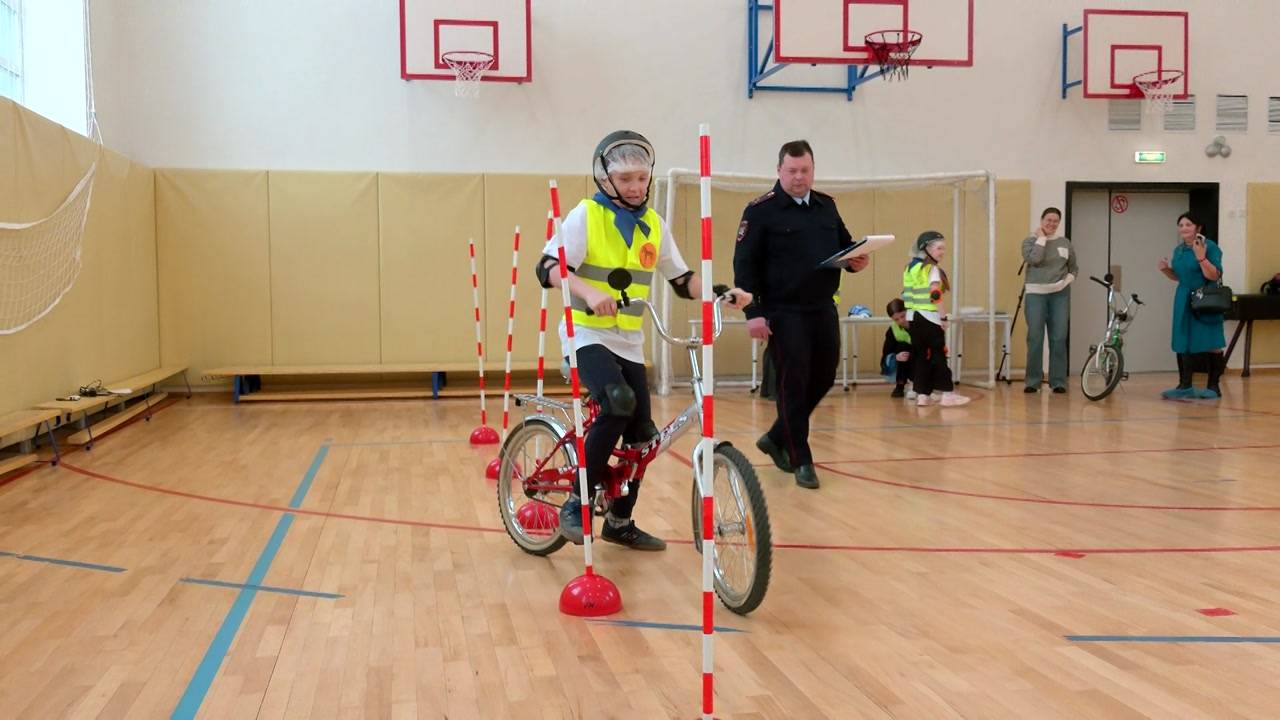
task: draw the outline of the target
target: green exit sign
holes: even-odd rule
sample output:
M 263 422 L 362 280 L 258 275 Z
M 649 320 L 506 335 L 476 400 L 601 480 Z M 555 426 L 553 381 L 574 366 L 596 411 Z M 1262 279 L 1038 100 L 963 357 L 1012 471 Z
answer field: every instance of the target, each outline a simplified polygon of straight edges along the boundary
M 1161 164 L 1166 162 L 1166 152 L 1162 151 L 1136 151 L 1134 157 L 1135 163 L 1144 164 Z

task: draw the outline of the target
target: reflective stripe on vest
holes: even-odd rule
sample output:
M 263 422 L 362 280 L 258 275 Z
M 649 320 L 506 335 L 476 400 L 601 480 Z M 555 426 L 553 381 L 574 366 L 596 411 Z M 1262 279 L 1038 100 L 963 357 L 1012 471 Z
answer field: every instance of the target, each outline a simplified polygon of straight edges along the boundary
M 891 330 L 896 340 L 902 343 L 909 344 L 911 343 L 911 338 L 908 330 L 894 322 L 890 327 Z
M 620 268 L 630 272 L 631 284 L 625 289 L 630 299 L 647 299 L 660 254 L 662 225 L 661 219 L 652 208 L 647 209 L 640 221 L 650 228 L 647 238 L 637 225 L 634 231 L 631 247 L 627 246 L 614 222 L 615 210 L 603 206 L 593 200 L 582 200 L 580 207 L 585 206 L 587 237 L 587 254 L 574 272 L 580 280 L 620 300 L 621 292 L 612 288 L 608 282 L 609 274 Z M 571 300 L 574 326 L 598 328 L 616 327 L 629 331 L 638 331 L 642 328 L 644 310 L 639 306 L 619 307 L 617 316 L 586 315 L 586 302 L 575 296 Z
M 902 298 L 908 310 L 938 312 L 938 305 L 931 300 L 929 276 L 932 266 L 921 261 L 910 265 L 904 272 Z

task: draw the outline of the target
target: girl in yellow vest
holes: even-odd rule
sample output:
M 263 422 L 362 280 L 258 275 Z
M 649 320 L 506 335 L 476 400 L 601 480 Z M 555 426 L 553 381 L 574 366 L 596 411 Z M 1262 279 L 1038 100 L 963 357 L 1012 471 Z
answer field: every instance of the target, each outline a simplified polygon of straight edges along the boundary
M 969 402 L 969 398 L 955 393 L 946 355 L 946 340 L 947 318 L 940 310 L 944 294 L 950 289 L 949 281 L 941 266 L 945 251 L 945 237 L 937 231 L 926 231 L 918 237 L 913 255 L 904 272 L 902 298 L 908 314 L 912 349 L 913 383 L 918 407 L 924 407 L 933 403 L 932 392 L 941 391 L 941 398 L 936 401 L 943 406 L 959 406 Z
M 640 134 L 620 130 L 603 138 L 593 155 L 593 175 L 599 191 L 569 212 L 562 225 L 562 233 L 548 242 L 535 270 L 543 287 L 559 287 L 558 248 L 564 244 L 580 380 L 600 404 L 600 414 L 585 436 L 585 462 L 589 484 L 594 488 L 605 484 L 611 454 L 620 439 L 627 444 L 644 444 L 660 432 L 652 420 L 644 361 L 643 306 L 621 304 L 622 287 L 630 299 L 648 299 L 655 273 L 668 280 L 677 295 L 690 300 L 701 286 L 699 276 L 688 269 L 664 220 L 647 205 L 654 159 L 653 146 Z M 613 501 L 600 535 L 603 540 L 639 550 L 661 551 L 666 542 L 638 528 L 631 516 L 641 483 L 632 481 L 629 494 Z M 560 512 L 561 531 L 572 543 L 583 543 L 581 499 L 573 495 Z M 750 303 L 749 294 L 736 290 L 734 308 Z M 568 352 L 563 320 L 561 324 L 562 349 Z

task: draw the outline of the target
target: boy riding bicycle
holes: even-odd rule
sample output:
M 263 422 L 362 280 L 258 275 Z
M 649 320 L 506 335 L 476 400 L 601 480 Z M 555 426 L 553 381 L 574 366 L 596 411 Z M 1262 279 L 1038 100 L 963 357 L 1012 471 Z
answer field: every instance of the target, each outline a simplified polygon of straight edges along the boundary
M 609 275 L 630 277 L 625 289 L 628 298 L 647 299 L 655 272 L 663 276 L 681 298 L 694 299 L 694 291 L 701 287 L 698 275 L 688 269 L 664 220 L 648 204 L 654 158 L 653 146 L 639 133 L 619 130 L 604 137 L 593 154 L 593 176 L 599 192 L 570 211 L 562 224 L 561 234 L 548 242 L 535 270 L 543 288 L 559 287 L 558 250 L 563 243 L 566 258 L 579 376 L 601 408 L 598 416 L 586 434 L 584 462 L 592 489 L 605 485 L 611 453 L 621 438 L 626 444 L 641 445 L 659 435 L 652 418 L 643 356 L 643 306 L 621 306 L 622 290 L 611 286 Z M 639 490 L 639 481 L 630 484 L 629 493 L 616 499 L 607 512 L 600 538 L 637 550 L 662 551 L 666 542 L 638 528 L 631 517 Z M 561 533 L 574 544 L 583 544 L 582 501 L 575 493 L 560 510 Z

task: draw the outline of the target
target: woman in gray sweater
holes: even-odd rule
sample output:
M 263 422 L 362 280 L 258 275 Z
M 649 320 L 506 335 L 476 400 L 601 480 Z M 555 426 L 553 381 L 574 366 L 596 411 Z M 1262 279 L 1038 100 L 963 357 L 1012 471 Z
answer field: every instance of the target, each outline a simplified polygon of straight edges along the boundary
M 1077 259 L 1069 239 L 1055 235 L 1061 220 L 1061 210 L 1051 207 L 1043 211 L 1038 228 L 1022 243 L 1022 253 L 1026 267 L 1024 297 L 1024 308 L 1027 330 L 1027 358 L 1024 393 L 1036 393 L 1043 379 L 1043 345 L 1047 328 L 1050 349 L 1049 381 L 1054 393 L 1066 393 L 1068 363 L 1067 346 L 1070 319 L 1070 286 L 1078 272 Z

